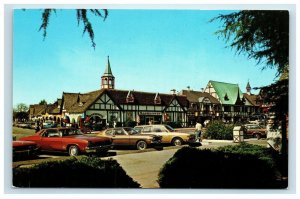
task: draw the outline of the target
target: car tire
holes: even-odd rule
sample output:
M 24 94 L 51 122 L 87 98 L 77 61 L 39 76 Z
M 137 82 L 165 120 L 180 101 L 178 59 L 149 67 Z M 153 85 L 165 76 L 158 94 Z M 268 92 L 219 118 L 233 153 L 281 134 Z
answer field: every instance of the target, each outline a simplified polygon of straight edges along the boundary
M 147 147 L 147 143 L 145 141 L 141 140 L 136 143 L 136 148 L 139 150 L 145 150 Z
M 71 145 L 68 150 L 70 156 L 77 156 L 79 153 L 79 148 L 75 145 Z
M 172 143 L 172 145 L 177 146 L 181 146 L 183 144 L 183 140 L 180 138 L 173 138 Z

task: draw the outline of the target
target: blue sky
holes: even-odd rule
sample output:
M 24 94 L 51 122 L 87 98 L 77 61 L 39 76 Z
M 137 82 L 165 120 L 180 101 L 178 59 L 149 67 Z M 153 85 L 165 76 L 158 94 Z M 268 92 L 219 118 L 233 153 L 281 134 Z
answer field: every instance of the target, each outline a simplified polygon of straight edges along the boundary
M 43 99 L 50 103 L 61 97 L 63 92 L 89 92 L 100 88 L 100 80 L 107 62 L 107 58 L 109 54 L 112 71 L 115 78 L 115 89 L 170 93 L 170 89 L 182 90 L 190 86 L 194 91 L 205 87 L 209 80 L 233 83 L 238 83 L 244 93 L 248 78 L 252 87 L 267 85 L 274 81 L 276 71 L 272 69 L 261 70 L 262 66 L 256 64 L 256 60 L 250 60 L 244 55 L 237 55 L 234 50 L 227 48 L 224 40 L 217 37 L 214 33 L 222 25 L 216 21 L 212 23 L 207 22 L 212 18 L 231 11 L 212 10 L 208 11 L 200 10 L 116 10 L 110 9 L 108 18 L 104 21 L 91 15 L 89 17 L 93 25 L 95 35 L 96 49 L 92 49 L 90 40 L 87 34 L 83 35 L 82 24 L 77 26 L 76 14 L 74 10 L 59 10 L 51 16 L 46 39 L 43 40 L 42 31 L 38 31 L 41 24 L 41 16 L 42 10 L 15 10 L 13 21 L 13 104 L 24 103 L 28 105 L 38 103 Z

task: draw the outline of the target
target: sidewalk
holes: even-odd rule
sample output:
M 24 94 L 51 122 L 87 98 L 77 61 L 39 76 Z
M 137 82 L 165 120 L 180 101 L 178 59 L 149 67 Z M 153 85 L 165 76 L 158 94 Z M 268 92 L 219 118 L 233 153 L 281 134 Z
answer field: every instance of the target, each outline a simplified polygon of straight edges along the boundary
M 217 143 L 222 144 L 239 144 L 239 142 L 233 142 L 233 140 L 219 140 L 207 139 L 203 139 L 201 143 L 203 144 L 201 145 L 210 145 L 219 144 Z M 251 138 L 247 139 L 244 139 L 245 144 L 246 143 L 259 145 L 264 146 L 268 146 L 267 141 L 266 139 L 262 139 L 258 140 L 255 138 Z

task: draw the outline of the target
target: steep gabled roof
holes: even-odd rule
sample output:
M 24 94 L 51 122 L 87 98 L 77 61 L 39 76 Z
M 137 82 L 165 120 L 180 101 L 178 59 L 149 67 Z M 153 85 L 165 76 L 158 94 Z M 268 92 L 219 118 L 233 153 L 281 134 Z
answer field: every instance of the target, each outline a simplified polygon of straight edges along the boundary
M 80 93 L 63 93 L 63 96 L 64 108 L 67 112 L 72 113 L 81 113 L 85 111 L 89 107 L 90 107 L 92 103 L 94 103 L 97 98 L 101 95 L 104 90 L 105 89 L 100 89 L 102 90 L 98 90 L 87 93 L 82 94 Z
M 238 93 L 241 99 L 242 99 L 243 95 L 238 85 L 239 84 L 225 83 L 226 82 L 209 81 L 214 88 L 218 97 L 219 97 L 219 100 L 222 104 L 235 105 L 237 99 Z M 226 94 L 228 96 L 227 101 L 225 98 Z
M 182 89 L 181 94 L 186 96 L 188 101 L 191 102 L 195 103 L 199 102 L 199 97 L 200 99 L 207 98 L 209 99 L 211 103 L 216 104 L 220 104 L 220 102 L 214 97 L 209 94 L 209 93 L 197 91 L 187 90 L 183 90 Z
M 250 94 L 252 95 L 250 95 L 246 93 L 243 94 L 245 99 L 247 99 L 250 103 L 251 105 L 256 106 L 260 106 L 258 98 L 258 95 Z
M 155 102 L 156 93 L 152 93 L 135 91 L 129 91 L 134 97 L 134 101 L 129 103 L 126 99 L 129 92 L 128 90 L 120 90 L 102 89 L 91 92 L 82 94 L 80 93 L 63 93 L 64 108 L 67 112 L 72 113 L 81 113 L 85 111 L 96 101 L 105 93 L 106 93 L 117 106 L 124 104 L 141 105 L 158 105 Z M 165 106 L 169 106 L 175 98 L 182 107 L 187 107 L 188 103 L 186 96 L 167 94 L 159 94 L 161 101 L 160 105 Z
M 29 114 L 33 116 L 35 116 L 42 115 L 46 113 L 47 105 L 43 105 L 35 104 L 34 105 L 30 105 L 29 110 Z
M 55 103 L 51 104 L 47 104 L 46 112 L 49 114 L 61 114 L 61 107 L 62 99 L 57 99 L 57 101 Z
M 131 104 L 140 105 L 156 105 L 155 102 L 156 93 L 145 92 L 137 91 L 131 91 L 131 93 L 134 97 L 134 102 L 129 104 Z M 175 95 L 171 94 L 163 94 L 159 94 L 161 100 L 161 104 L 160 105 L 164 106 L 168 106 L 172 101 L 175 97 L 176 98 L 181 106 L 187 106 L 188 102 L 187 101 L 186 96 Z M 126 98 L 128 94 L 128 90 L 107 90 L 107 92 L 112 99 L 116 104 L 128 104 L 126 101 Z

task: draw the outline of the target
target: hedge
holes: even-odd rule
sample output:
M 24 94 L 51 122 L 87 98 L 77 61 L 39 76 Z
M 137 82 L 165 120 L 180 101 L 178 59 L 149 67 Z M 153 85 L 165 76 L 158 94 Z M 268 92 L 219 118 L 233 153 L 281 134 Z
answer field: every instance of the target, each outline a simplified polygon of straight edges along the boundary
M 212 121 L 208 124 L 207 129 L 203 136 L 208 139 L 225 140 L 233 140 L 233 131 L 234 125 L 230 124 L 225 124 L 221 121 Z
M 283 184 L 277 180 L 277 176 L 276 169 L 267 161 L 262 158 L 258 158 L 256 155 L 245 152 L 246 153 L 235 153 L 218 150 L 213 151 L 208 149 L 202 150 L 196 148 L 184 147 L 176 152 L 172 158 L 167 161 L 159 173 L 158 182 L 161 188 L 254 188 L 258 189 L 265 188 L 284 188 L 288 185 Z
M 75 157 L 66 160 L 46 162 L 27 168 L 13 168 L 13 185 L 17 187 L 39 187 L 50 188 L 57 187 L 80 188 L 138 188 L 141 186 L 127 175 L 120 165 L 116 161 L 111 159 L 107 160 L 103 160 L 93 157 L 86 157 L 76 158 Z

